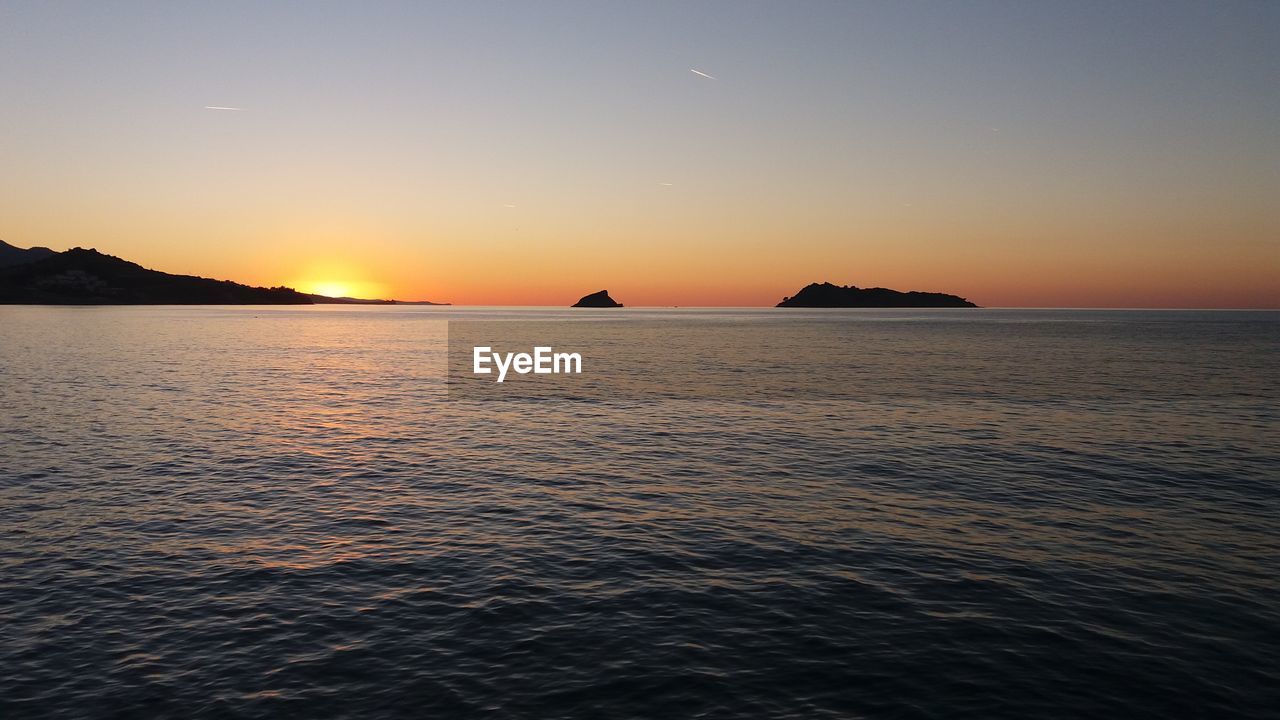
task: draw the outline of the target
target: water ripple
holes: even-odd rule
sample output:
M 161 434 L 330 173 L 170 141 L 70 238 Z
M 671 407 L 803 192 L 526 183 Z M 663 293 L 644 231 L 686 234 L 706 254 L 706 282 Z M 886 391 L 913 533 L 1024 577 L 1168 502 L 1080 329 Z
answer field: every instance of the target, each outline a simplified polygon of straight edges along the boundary
M 1280 702 L 1280 537 L 1274 388 L 1258 386 L 1254 367 L 1212 354 L 1219 378 L 1240 386 L 1229 399 L 1194 387 L 1165 388 L 1112 405 L 1026 404 L 1008 387 L 975 387 L 964 400 L 578 403 L 529 407 L 444 402 L 440 395 L 441 322 L 411 313 L 253 309 L 263 318 L 247 325 L 231 310 L 10 308 L 0 324 L 0 508 L 0 717 L 8 718 L 273 717 L 699 718 L 998 717 L 1272 717 Z M 1096 331 L 1171 357 L 1168 343 L 1231 342 L 1233 327 L 1200 321 L 1182 336 L 1161 324 L 1098 324 Z M 1272 322 L 1240 334 L 1240 356 L 1259 363 L 1258 343 L 1276 349 Z M 1096 360 L 1104 383 L 1140 382 L 1131 369 Z M 941 364 L 930 384 L 955 381 Z

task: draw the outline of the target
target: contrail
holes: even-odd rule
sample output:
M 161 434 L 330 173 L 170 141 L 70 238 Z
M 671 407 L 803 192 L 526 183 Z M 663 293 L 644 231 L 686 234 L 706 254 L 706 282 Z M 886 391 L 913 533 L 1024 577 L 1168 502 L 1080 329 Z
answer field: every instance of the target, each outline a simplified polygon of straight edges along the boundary
M 718 79 L 706 73 L 700 71 L 696 69 L 690 68 L 690 71 L 696 74 L 705 78 L 713 80 L 717 80 Z
M 204 109 L 226 111 L 243 111 L 243 108 L 236 107 L 218 106 L 204 106 Z

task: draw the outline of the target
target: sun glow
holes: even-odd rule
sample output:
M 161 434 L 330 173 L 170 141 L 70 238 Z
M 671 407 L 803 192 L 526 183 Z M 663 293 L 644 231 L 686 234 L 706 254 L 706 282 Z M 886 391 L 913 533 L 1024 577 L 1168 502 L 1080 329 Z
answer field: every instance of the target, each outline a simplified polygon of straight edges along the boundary
M 286 284 L 302 292 L 336 298 L 345 297 L 364 299 L 389 299 L 388 288 L 380 282 L 370 281 L 370 272 L 356 264 L 337 260 L 314 262 L 297 270 Z
M 316 282 L 305 286 L 304 292 L 331 297 L 354 297 L 354 291 L 350 284 L 342 282 L 333 282 Z
M 364 299 L 388 299 L 386 288 L 378 283 L 346 280 L 298 280 L 290 285 L 302 292 L 336 298 L 345 297 Z

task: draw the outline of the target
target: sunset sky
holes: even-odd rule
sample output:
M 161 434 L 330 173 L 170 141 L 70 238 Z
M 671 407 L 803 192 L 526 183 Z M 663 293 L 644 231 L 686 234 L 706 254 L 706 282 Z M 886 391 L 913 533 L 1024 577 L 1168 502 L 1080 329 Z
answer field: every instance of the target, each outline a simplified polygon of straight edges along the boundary
M 156 269 L 310 290 L 470 304 L 566 304 L 603 287 L 627 305 L 770 305 L 811 281 L 951 292 L 988 306 L 1278 307 L 1280 296 L 1280 2 L 819 2 L 95 3 L 0 2 L 0 239 L 19 246 L 94 247 Z

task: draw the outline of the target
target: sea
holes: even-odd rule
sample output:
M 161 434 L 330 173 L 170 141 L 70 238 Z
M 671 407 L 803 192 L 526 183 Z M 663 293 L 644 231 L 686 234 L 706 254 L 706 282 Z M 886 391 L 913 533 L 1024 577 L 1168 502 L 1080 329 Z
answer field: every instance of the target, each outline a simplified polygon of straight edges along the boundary
M 289 307 L 0 307 L 0 718 L 789 718 L 1277 718 L 1280 708 L 1280 313 L 1267 311 L 642 309 L 458 308 L 396 305 Z M 540 377 L 524 374 L 474 395 L 450 387 L 450 333 L 486 325 L 572 338 L 584 355 L 583 391 L 526 397 Z M 765 370 L 735 367 L 763 347 L 770 358 Z

